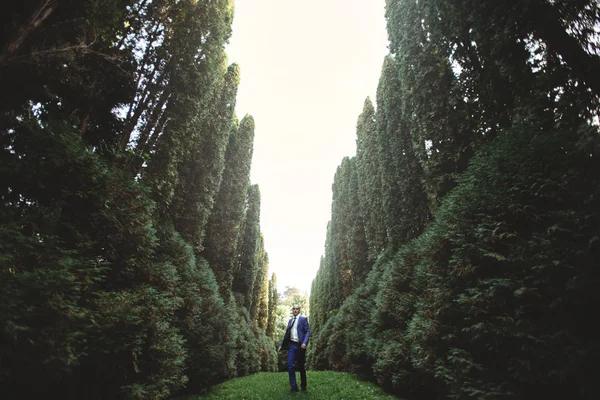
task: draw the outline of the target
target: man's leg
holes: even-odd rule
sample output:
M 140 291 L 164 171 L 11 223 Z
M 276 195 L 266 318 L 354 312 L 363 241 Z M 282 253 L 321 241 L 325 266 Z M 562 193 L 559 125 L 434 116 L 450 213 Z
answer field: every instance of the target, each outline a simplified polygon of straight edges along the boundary
M 288 370 L 290 386 L 293 391 L 297 390 L 296 372 L 294 363 L 297 357 L 297 352 L 299 348 L 297 344 L 293 343 L 290 343 L 288 349 L 288 356 L 287 360 L 288 366 Z
M 298 364 L 298 368 L 300 373 L 301 381 L 301 386 L 302 390 L 306 390 L 307 386 L 306 371 L 305 369 L 306 351 L 305 349 L 300 349 L 299 351 Z

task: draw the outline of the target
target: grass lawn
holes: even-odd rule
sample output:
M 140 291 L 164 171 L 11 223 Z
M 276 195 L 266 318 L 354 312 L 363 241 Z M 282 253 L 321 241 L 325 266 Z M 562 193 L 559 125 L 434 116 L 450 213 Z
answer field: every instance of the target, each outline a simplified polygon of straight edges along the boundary
M 210 392 L 202 396 L 187 396 L 178 400 L 203 400 L 207 399 L 218 400 L 226 399 L 245 400 L 274 400 L 283 399 L 306 400 L 346 400 L 355 399 L 359 400 L 370 399 L 393 399 L 396 398 L 385 393 L 373 383 L 360 381 L 356 376 L 350 374 L 327 371 L 307 371 L 308 390 L 304 392 L 290 392 L 288 373 L 270 373 L 264 372 L 227 381 L 212 388 Z

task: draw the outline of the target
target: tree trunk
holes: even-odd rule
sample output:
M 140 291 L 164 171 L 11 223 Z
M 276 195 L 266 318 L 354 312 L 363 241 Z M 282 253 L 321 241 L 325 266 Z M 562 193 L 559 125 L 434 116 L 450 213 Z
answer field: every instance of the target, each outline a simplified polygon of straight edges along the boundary
M 6 63 L 10 56 L 17 52 L 30 35 L 34 31 L 51 15 L 58 5 L 58 0 L 42 0 L 39 5 L 33 13 L 21 27 L 13 38 L 5 46 L 0 54 L 0 65 Z

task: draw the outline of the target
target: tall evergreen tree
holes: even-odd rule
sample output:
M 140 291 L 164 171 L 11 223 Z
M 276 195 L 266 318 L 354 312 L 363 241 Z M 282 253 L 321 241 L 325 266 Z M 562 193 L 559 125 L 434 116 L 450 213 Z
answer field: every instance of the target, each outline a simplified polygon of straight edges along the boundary
M 182 233 L 183 237 L 200 250 L 209 214 L 213 207 L 216 195 L 219 187 L 224 166 L 225 151 L 234 116 L 235 99 L 239 80 L 239 68 L 235 65 L 230 65 L 221 86 L 215 96 L 212 112 L 193 133 L 195 141 L 191 143 L 186 155 L 179 168 L 178 174 L 179 178 L 171 211 L 176 229 Z
M 253 306 L 257 308 L 255 321 L 259 329 L 266 332 L 268 323 L 269 303 L 269 296 L 268 285 L 269 287 L 268 270 L 269 266 L 268 261 L 268 255 L 265 250 L 264 243 L 264 238 L 261 234 L 259 241 L 257 272 L 254 282 L 253 299 Z
M 173 43 L 171 50 L 174 55 L 167 89 L 172 93 L 169 102 L 165 107 L 166 123 L 162 132 L 157 132 L 157 147 L 143 177 L 153 188 L 161 213 L 168 214 L 170 209 L 186 239 L 194 238 L 199 249 L 203 222 L 206 215 L 204 208 L 210 209 L 211 194 L 216 187 L 214 183 L 206 187 L 208 195 L 195 200 L 205 188 L 192 190 L 186 209 L 200 213 L 200 228 L 196 230 L 194 222 L 187 225 L 182 223 L 181 207 L 173 209 L 172 204 L 183 167 L 192 170 L 186 175 L 195 177 L 190 183 L 202 178 L 202 173 L 194 174 L 194 160 L 207 155 L 206 166 L 213 171 L 221 171 L 220 160 L 225 132 L 229 123 L 227 119 L 232 112 L 227 102 L 235 97 L 237 85 L 237 73 L 234 68 L 228 72 L 226 84 L 222 87 L 226 56 L 223 47 L 229 37 L 232 11 L 228 0 L 220 0 L 210 5 L 190 0 L 179 2 L 183 10 L 175 15 L 173 22 Z M 214 123 L 209 121 L 213 102 L 220 105 Z M 206 178 L 205 184 L 211 180 Z
M 238 243 L 239 230 L 245 215 L 246 200 L 252 156 L 254 131 L 254 121 L 251 116 L 247 116 L 239 123 L 239 127 L 231 133 L 225 156 L 225 164 L 222 180 L 217 197 L 216 205 L 210 215 L 205 238 L 203 245 L 204 249 L 202 254 L 208 261 L 216 276 L 220 289 L 220 293 L 224 296 L 231 291 Z
M 259 212 L 260 204 L 260 191 L 257 185 L 248 186 L 245 216 L 244 220 L 240 228 L 235 267 L 232 280 L 232 290 L 241 296 L 241 300 L 240 305 L 246 308 L 250 314 L 251 322 L 256 319 L 258 308 L 260 301 L 260 294 L 255 292 L 257 285 L 257 278 L 259 278 L 259 271 L 262 267 L 261 263 L 262 251 L 262 239 L 260 233 L 260 216 Z M 261 281 L 258 287 L 262 284 L 262 270 L 260 274 Z
M 375 117 L 375 110 L 371 101 L 368 97 L 364 103 L 363 111 L 358 119 L 357 126 L 356 153 L 356 169 L 358 173 L 358 185 L 360 205 L 360 211 L 363 217 L 365 234 L 369 249 L 369 259 L 371 263 L 385 247 L 387 243 L 387 235 L 382 205 L 382 183 L 381 158 L 379 148 L 379 133 L 376 128 Z
M 329 270 L 330 272 L 328 286 L 330 300 L 328 303 L 326 311 L 330 312 L 338 310 L 346 296 L 349 294 L 352 286 L 352 275 L 348 253 L 350 245 L 347 234 L 350 228 L 347 216 L 351 212 L 349 203 L 350 185 L 350 176 L 356 167 L 355 160 L 345 157 L 342 162 L 336 173 L 332 187 L 333 196 L 332 201 L 332 216 L 329 233 L 331 246 L 329 255 L 326 251 L 326 256 L 329 260 Z
M 473 155 L 471 148 L 477 140 L 472 131 L 462 125 L 461 116 L 465 116 L 465 107 L 462 99 L 457 97 L 455 78 L 449 60 L 450 50 L 437 42 L 431 40 L 433 23 L 427 18 L 437 18 L 430 14 L 426 4 L 410 0 L 387 0 L 386 5 L 386 12 L 391 53 L 398 57 L 400 80 L 403 86 L 402 92 L 402 114 L 408 117 L 414 150 L 423 170 L 423 179 L 425 191 L 429 199 L 431 212 L 435 211 L 444 195 L 454 187 L 457 175 L 465 169 L 469 158 Z
M 382 206 L 390 244 L 392 248 L 396 249 L 408 240 L 418 236 L 429 218 L 426 196 L 422 184 L 422 169 L 415 155 L 411 140 L 410 125 L 407 121 L 402 104 L 402 90 L 396 58 L 392 56 L 387 56 L 384 61 L 377 92 L 377 105 L 376 122 L 378 131 L 382 187 Z
M 266 335 L 272 339 L 278 340 L 275 336 L 275 326 L 278 320 L 276 320 L 279 295 L 277 291 L 277 282 L 276 275 L 277 274 L 273 273 L 269 281 L 268 286 L 268 311 L 267 320 Z

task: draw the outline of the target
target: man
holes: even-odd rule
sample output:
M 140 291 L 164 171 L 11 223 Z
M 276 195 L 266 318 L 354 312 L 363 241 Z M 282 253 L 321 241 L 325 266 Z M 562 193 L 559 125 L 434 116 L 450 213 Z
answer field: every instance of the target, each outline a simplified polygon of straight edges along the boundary
M 301 388 L 304 392 L 307 386 L 305 364 L 306 349 L 310 336 L 310 330 L 307 317 L 300 315 L 300 305 L 294 305 L 292 309 L 293 315 L 289 322 L 283 339 L 278 349 L 279 354 L 284 346 L 288 346 L 288 355 L 287 360 L 290 386 L 292 392 L 297 392 L 298 388 L 296 378 L 296 373 L 295 362 L 298 362 L 298 369 L 300 373 L 301 381 Z

